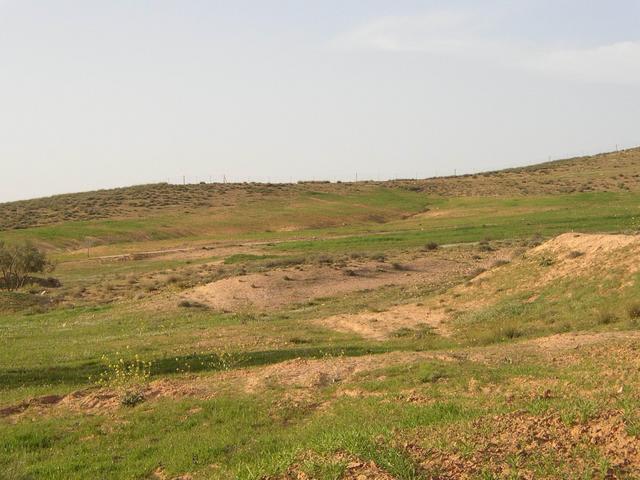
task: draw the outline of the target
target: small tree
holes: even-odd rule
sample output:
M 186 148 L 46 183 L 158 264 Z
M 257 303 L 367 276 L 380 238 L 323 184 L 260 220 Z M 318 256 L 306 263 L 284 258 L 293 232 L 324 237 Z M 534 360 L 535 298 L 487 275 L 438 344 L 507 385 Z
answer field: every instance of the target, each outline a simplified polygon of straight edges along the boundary
M 28 242 L 18 245 L 12 245 L 0 240 L 0 272 L 2 283 L 1 287 L 10 291 L 23 287 L 29 278 L 30 274 L 38 273 L 42 273 L 48 270 L 53 266 L 48 260 L 45 253 L 40 250 L 32 244 Z

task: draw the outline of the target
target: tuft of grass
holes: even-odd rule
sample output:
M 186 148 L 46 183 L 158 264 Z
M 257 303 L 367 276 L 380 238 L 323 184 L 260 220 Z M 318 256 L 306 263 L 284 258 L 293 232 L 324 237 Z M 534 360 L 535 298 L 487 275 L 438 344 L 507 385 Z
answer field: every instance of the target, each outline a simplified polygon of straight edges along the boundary
M 619 319 L 616 314 L 608 310 L 602 310 L 597 313 L 596 320 L 598 324 L 602 325 L 606 325 L 614 323 Z
M 406 327 L 399 328 L 401 329 L 395 330 L 392 334 L 392 336 L 398 338 L 402 338 L 409 337 L 414 335 L 415 331 L 411 329 Z
M 427 251 L 431 251 L 435 250 L 439 248 L 439 244 L 437 242 L 431 241 L 427 243 L 426 243 L 423 249 L 423 250 Z
M 482 267 L 477 267 L 479 268 L 476 268 L 470 272 L 469 277 L 470 278 L 472 279 L 480 275 L 485 272 L 486 272 L 486 269 Z
M 493 248 L 488 240 L 483 240 L 478 243 L 479 250 L 483 252 L 490 252 L 494 250 L 494 248 Z
M 635 302 L 635 303 L 630 304 L 627 308 L 627 313 L 628 317 L 632 320 L 636 320 L 640 319 L 640 303 Z
M 501 330 L 503 336 L 508 339 L 515 339 L 523 336 L 524 332 L 519 328 L 515 326 L 511 325 L 512 326 L 508 326 Z
M 207 306 L 199 302 L 190 300 L 181 300 L 178 304 L 179 307 L 186 308 L 193 308 L 204 309 L 208 308 Z
M 506 265 L 510 263 L 510 261 L 506 259 L 498 259 L 494 261 L 492 265 L 492 268 L 495 268 Z
M 243 254 L 235 254 L 225 258 L 224 263 L 226 265 L 231 265 L 235 264 L 261 260 L 270 259 L 277 257 L 276 255 L 265 255 Z
M 123 406 L 132 407 L 144 402 L 145 398 L 143 393 L 139 391 L 127 391 L 121 396 L 120 402 Z
M 545 257 L 541 257 L 539 261 L 539 265 L 543 267 L 547 267 L 552 266 L 555 262 L 552 258 L 544 256 Z
M 392 265 L 393 269 L 400 271 L 406 271 L 411 269 L 406 265 L 402 264 L 398 262 L 393 262 Z
M 423 383 L 436 383 L 440 380 L 448 377 L 448 375 L 445 371 L 441 370 L 434 370 L 429 372 L 421 377 L 420 380 Z

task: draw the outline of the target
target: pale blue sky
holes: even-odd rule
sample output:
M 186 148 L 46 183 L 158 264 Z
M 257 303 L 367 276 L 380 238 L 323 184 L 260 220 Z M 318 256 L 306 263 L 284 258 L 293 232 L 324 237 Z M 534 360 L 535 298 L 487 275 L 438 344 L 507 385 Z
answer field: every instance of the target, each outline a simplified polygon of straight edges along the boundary
M 371 0 L 265 1 L 134 1 L 63 1 L 0 0 L 0 201 L 65 192 L 160 181 L 221 179 L 271 181 L 310 179 L 386 178 L 428 176 L 493 169 L 640 144 L 640 1 L 523 0 L 519 1 L 383 1 Z

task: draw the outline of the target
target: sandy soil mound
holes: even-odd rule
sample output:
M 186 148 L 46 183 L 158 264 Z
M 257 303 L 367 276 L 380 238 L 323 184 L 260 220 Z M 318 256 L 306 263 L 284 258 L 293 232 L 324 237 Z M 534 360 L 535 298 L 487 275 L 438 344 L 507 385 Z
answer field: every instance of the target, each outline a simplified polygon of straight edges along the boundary
M 411 304 L 397 306 L 389 310 L 381 312 L 370 312 L 355 314 L 342 314 L 315 321 L 315 323 L 334 330 L 347 333 L 355 333 L 365 338 L 376 340 L 384 340 L 390 337 L 395 333 L 403 329 L 414 329 L 428 328 L 438 335 L 449 336 L 450 332 L 444 322 L 446 315 L 443 310 L 435 310 L 421 305 Z
M 220 280 L 185 292 L 182 296 L 185 299 L 198 302 L 219 310 L 236 311 L 246 309 L 275 309 L 286 305 L 306 302 L 312 299 L 330 297 L 361 290 L 378 288 L 386 285 L 427 284 L 434 284 L 442 282 L 454 275 L 463 273 L 470 268 L 468 264 L 452 260 L 433 258 L 424 258 L 394 266 L 382 263 L 370 262 L 351 265 L 345 267 L 327 266 L 307 266 L 246 275 Z
M 640 245 L 640 236 L 630 235 L 569 233 L 565 233 L 554 238 L 531 250 L 537 253 L 546 252 L 558 255 L 572 251 L 578 251 L 584 254 L 591 255 L 605 253 L 632 245 Z
M 611 292 L 611 283 L 618 283 L 620 288 L 630 286 L 634 280 L 632 275 L 640 269 L 640 236 L 624 235 L 567 233 L 554 238 L 505 263 L 499 261 L 490 269 L 477 275 L 469 282 L 454 287 L 439 297 L 438 302 L 458 311 L 474 311 L 493 305 L 508 296 L 525 292 L 532 292 L 532 296 L 526 301 L 533 302 L 538 298 L 538 293 L 554 282 L 569 279 L 578 281 L 582 278 L 590 280 L 596 279 L 603 284 L 603 291 Z
M 530 255 L 551 259 L 553 263 L 541 276 L 540 280 L 544 283 L 566 276 L 600 275 L 605 277 L 613 270 L 622 269 L 629 274 L 638 271 L 638 258 L 640 258 L 640 236 L 601 234 L 584 234 L 568 233 L 559 236 L 531 250 Z

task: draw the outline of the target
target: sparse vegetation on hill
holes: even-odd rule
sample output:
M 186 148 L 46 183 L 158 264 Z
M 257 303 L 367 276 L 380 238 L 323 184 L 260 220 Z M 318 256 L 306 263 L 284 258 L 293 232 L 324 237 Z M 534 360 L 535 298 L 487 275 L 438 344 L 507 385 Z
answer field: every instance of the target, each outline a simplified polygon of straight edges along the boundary
M 417 180 L 397 180 L 385 182 L 336 183 L 324 182 L 304 182 L 297 184 L 194 184 L 188 185 L 154 184 L 90 192 L 59 195 L 51 197 L 0 204 L 0 230 L 17 229 L 79 221 L 135 218 L 211 211 L 259 200 L 294 200 L 316 191 L 325 194 L 346 195 L 360 191 L 366 192 L 377 188 L 400 189 L 442 197 L 509 196 L 561 194 L 581 192 L 636 192 L 640 190 L 640 176 L 637 172 L 637 165 L 640 160 L 640 148 L 546 163 L 532 166 L 478 174 Z

